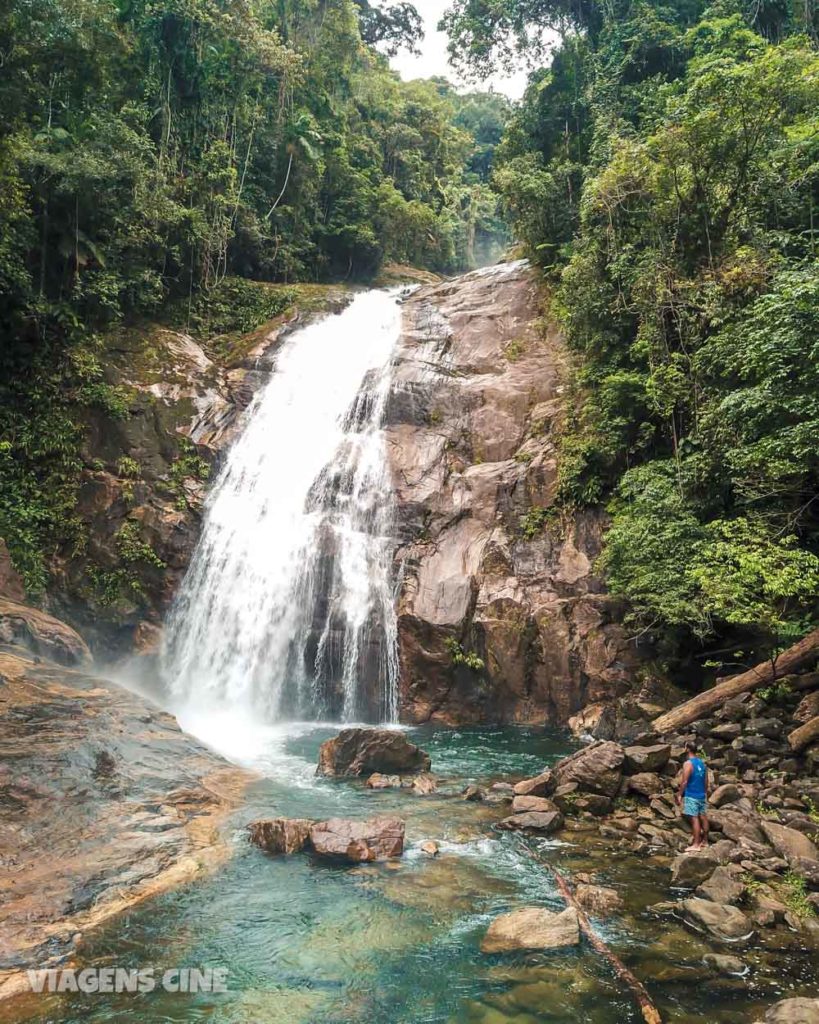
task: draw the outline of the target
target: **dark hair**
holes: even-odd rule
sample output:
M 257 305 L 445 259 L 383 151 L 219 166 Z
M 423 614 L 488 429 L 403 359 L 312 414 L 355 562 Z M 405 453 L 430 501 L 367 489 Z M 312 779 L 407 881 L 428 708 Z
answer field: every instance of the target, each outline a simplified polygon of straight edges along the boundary
M 698 745 L 696 741 L 692 739 L 686 742 L 685 747 L 686 751 L 693 754 L 697 753 L 698 749 Z

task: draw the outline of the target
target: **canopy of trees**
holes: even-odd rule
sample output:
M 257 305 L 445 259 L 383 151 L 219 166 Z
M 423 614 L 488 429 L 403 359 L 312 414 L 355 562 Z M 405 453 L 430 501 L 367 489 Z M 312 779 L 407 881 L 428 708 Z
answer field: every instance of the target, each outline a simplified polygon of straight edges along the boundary
M 446 18 L 455 58 L 479 73 L 493 60 L 524 58 L 536 66 L 522 105 L 511 120 L 497 154 L 495 180 L 519 236 L 553 283 L 556 304 L 576 359 L 574 412 L 563 440 L 562 498 L 568 503 L 608 503 L 613 517 L 603 561 L 612 588 L 629 598 L 639 628 L 682 642 L 696 636 L 716 647 L 753 642 L 771 651 L 805 631 L 818 612 L 819 554 L 819 205 L 819 15 L 814 5 L 720 0 L 709 6 L 695 0 L 668 5 L 658 0 L 491 0 L 456 0 Z M 547 66 L 542 66 L 549 29 L 561 33 Z
M 0 11 L 0 529 L 32 588 L 43 584 L 41 550 L 68 535 L 79 468 L 77 410 L 91 402 L 123 416 L 122 400 L 105 382 L 96 338 L 109 324 L 127 318 L 161 315 L 166 309 L 202 310 L 228 277 L 273 282 L 374 276 L 384 261 L 401 261 L 443 272 L 469 268 L 504 238 L 495 195 L 487 184 L 492 148 L 500 138 L 506 111 L 491 94 L 460 98 L 445 81 L 401 83 L 380 52 L 418 44 L 421 22 L 411 3 L 355 0 L 8 0 Z

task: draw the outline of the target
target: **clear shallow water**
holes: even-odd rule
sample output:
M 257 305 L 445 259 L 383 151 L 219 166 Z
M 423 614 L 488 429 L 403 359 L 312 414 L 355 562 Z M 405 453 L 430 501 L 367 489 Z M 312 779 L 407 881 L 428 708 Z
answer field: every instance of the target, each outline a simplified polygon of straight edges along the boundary
M 492 830 L 503 809 L 465 802 L 457 794 L 466 782 L 530 775 L 572 748 L 565 736 L 529 729 L 410 730 L 412 737 L 430 752 L 442 791 L 427 798 L 393 790 L 370 791 L 357 781 L 319 780 L 314 774 L 318 745 L 338 728 L 311 724 L 257 736 L 254 750 L 244 736 L 245 758 L 272 773 L 253 786 L 235 821 L 236 856 L 213 875 L 137 909 L 87 937 L 81 952 L 81 966 L 228 967 L 228 994 L 36 997 L 0 1019 L 59 1024 L 124 1021 L 292 1024 L 421 1024 L 535 1024 L 539 1022 L 629 1024 L 640 1019 L 604 964 L 586 945 L 568 952 L 488 957 L 478 951 L 488 921 L 497 913 L 532 903 L 562 909 L 548 865 L 558 862 L 567 873 L 592 869 L 627 895 L 626 914 L 598 925 L 603 936 L 647 985 L 668 1022 L 755 1021 L 758 1010 L 797 988 L 801 995 L 810 965 L 803 951 L 771 962 L 760 950 L 740 952 L 755 970 L 750 988 L 738 980 L 711 978 L 700 962 L 706 951 L 735 952 L 710 946 L 673 923 L 657 921 L 644 912 L 649 904 L 669 897 L 665 864 L 618 855 L 585 834 L 567 835 L 568 841 L 530 840 Z M 304 855 L 274 859 L 246 845 L 244 824 L 256 816 L 364 816 L 397 811 L 407 820 L 407 854 L 393 865 L 329 866 Z M 429 860 L 416 845 L 428 837 L 440 843 L 441 856 Z M 228 729 L 221 736 L 229 745 L 242 739 Z

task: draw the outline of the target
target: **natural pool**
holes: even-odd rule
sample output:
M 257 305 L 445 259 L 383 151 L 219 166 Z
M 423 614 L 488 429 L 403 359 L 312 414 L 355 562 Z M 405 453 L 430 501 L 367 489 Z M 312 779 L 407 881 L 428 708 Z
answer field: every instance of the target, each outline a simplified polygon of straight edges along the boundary
M 429 751 L 441 788 L 436 795 L 421 797 L 397 790 L 368 791 L 360 782 L 320 780 L 313 775 L 319 744 L 337 729 L 312 725 L 248 736 L 223 734 L 222 743 L 267 774 L 252 787 L 235 823 L 236 855 L 215 874 L 132 911 L 86 938 L 81 950 L 81 966 L 228 968 L 227 994 L 174 995 L 160 990 L 145 994 L 44 996 L 18 1001 L 0 1010 L 0 1020 L 63 1024 L 78 1022 L 223 1022 L 227 1024 L 433 1024 L 535 1024 L 539 1022 L 630 1024 L 641 1019 L 605 964 L 586 944 L 570 952 L 487 957 L 479 951 L 480 939 L 493 915 L 527 904 L 563 908 L 548 866 L 554 862 L 568 872 L 595 871 L 603 883 L 619 887 L 627 903 L 623 915 L 596 924 L 603 936 L 648 987 L 665 1020 L 683 1023 L 753 1021 L 769 1003 L 803 987 L 811 963 L 796 943 L 790 955 L 771 958 L 762 949 L 741 952 L 753 970 L 748 979 L 712 977 L 702 964 L 702 955 L 716 948 L 678 925 L 646 914 L 646 907 L 668 897 L 666 860 L 620 855 L 592 833 L 567 832 L 561 840 L 528 838 L 493 830 L 504 808 L 463 801 L 459 793 L 466 783 L 532 775 L 573 748 L 565 734 L 532 729 L 411 730 L 413 740 Z M 247 845 L 243 825 L 256 816 L 360 817 L 398 811 L 407 821 L 407 854 L 396 864 L 332 867 L 303 855 L 274 859 Z M 416 850 L 423 839 L 436 839 L 442 851 L 433 860 Z

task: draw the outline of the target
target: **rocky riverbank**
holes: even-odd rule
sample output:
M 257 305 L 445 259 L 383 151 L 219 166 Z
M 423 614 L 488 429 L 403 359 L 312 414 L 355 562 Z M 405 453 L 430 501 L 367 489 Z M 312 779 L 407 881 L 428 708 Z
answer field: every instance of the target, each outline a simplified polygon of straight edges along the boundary
M 71 628 L 40 611 L 0 601 L 0 845 L 3 871 L 0 875 L 3 941 L 0 956 L 0 999 L 28 989 L 24 970 L 70 964 L 86 931 L 133 905 L 192 878 L 219 862 L 229 852 L 224 827 L 228 813 L 235 807 L 252 775 L 231 765 L 182 732 L 172 716 L 107 679 L 93 675 L 87 647 Z

